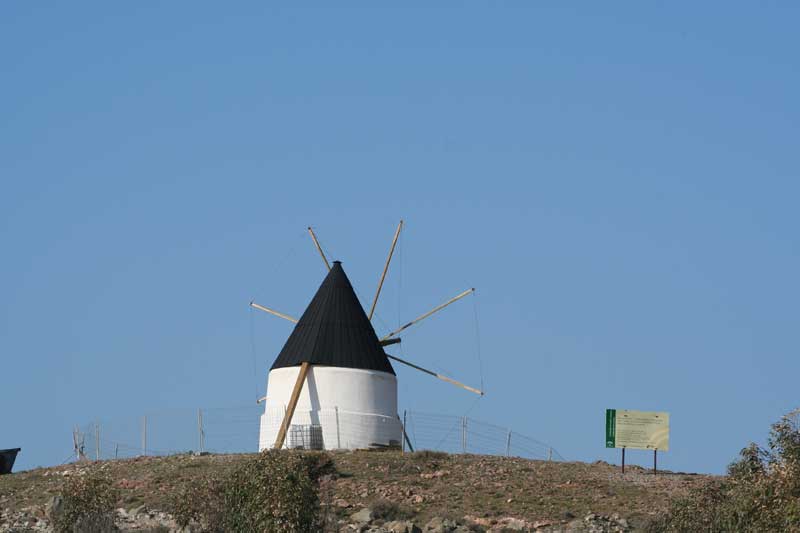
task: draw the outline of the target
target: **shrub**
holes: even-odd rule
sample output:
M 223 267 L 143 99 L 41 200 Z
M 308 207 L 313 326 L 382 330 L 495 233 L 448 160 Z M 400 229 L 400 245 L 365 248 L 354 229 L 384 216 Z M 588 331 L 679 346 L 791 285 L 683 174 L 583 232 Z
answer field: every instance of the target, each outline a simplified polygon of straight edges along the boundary
M 225 510 L 225 524 L 229 532 L 270 532 L 301 533 L 316 531 L 320 508 L 317 490 L 317 482 L 330 463 L 326 456 L 319 454 L 308 454 L 277 451 L 264 451 L 235 471 L 226 485 L 224 498 Z
M 406 520 L 411 518 L 415 515 L 408 507 L 388 500 L 381 499 L 373 502 L 370 506 L 375 517 L 382 519 L 385 521 Z
M 692 491 L 685 497 L 673 502 L 669 510 L 661 515 L 647 527 L 652 533 L 704 531 L 715 532 L 748 531 L 777 531 L 800 532 L 800 411 L 794 411 L 773 425 L 766 450 L 753 443 L 740 452 L 738 459 L 729 465 L 726 479 Z
M 224 533 L 224 488 L 223 479 L 213 476 L 199 478 L 178 493 L 172 504 L 172 514 L 179 526 L 183 528 L 192 524 L 199 526 L 202 531 L 208 533 Z
M 319 482 L 321 477 L 333 471 L 331 460 L 325 454 L 267 450 L 244 462 L 225 479 L 208 478 L 191 487 L 177 499 L 172 512 L 181 527 L 194 523 L 209 533 L 227 532 L 234 533 L 308 533 L 320 531 L 322 518 L 320 513 Z
M 101 473 L 89 473 L 84 475 L 76 476 L 69 478 L 62 487 L 61 494 L 63 504 L 59 512 L 54 516 L 53 523 L 54 528 L 57 533 L 104 533 L 117 531 L 115 523 L 115 505 L 119 495 L 112 485 L 111 479 Z
M 414 460 L 421 462 L 440 462 L 446 460 L 450 456 L 445 452 L 430 450 L 421 450 L 412 453 L 411 456 Z

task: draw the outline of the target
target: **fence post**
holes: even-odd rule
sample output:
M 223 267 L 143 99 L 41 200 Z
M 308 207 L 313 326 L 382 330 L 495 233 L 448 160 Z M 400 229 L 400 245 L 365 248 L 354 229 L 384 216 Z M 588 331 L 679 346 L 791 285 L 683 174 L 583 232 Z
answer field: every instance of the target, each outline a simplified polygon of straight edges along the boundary
M 511 430 L 508 430 L 507 436 L 506 449 L 506 456 L 509 457 L 510 455 L 512 432 Z
M 341 449 L 340 423 L 338 406 L 335 406 L 336 427 L 337 441 L 337 449 Z
M 401 446 L 401 450 L 404 454 L 406 445 L 405 440 L 406 432 L 406 428 L 407 410 L 404 410 L 402 425 Z
M 467 417 L 465 416 L 463 417 L 462 418 L 462 453 L 466 454 L 467 450 Z
M 142 417 L 142 455 L 145 456 L 147 455 L 147 417 L 146 415 Z
M 199 452 L 202 453 L 204 452 L 204 434 L 203 423 L 202 410 L 200 407 L 198 410 L 198 440 Z
M 95 425 L 96 456 L 96 460 L 99 461 L 100 459 L 101 454 L 100 445 L 100 427 L 99 422 L 96 422 Z

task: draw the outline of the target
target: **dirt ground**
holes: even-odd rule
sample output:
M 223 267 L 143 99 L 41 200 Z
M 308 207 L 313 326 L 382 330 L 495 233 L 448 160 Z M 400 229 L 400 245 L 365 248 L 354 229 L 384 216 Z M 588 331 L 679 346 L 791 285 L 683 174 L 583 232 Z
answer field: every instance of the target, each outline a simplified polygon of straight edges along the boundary
M 330 452 L 338 474 L 323 488 L 322 501 L 335 513 L 344 517 L 362 508 L 388 501 L 421 520 L 436 516 L 453 518 L 511 516 L 527 520 L 560 520 L 589 513 L 618 514 L 635 524 L 643 524 L 648 518 L 666 507 L 671 499 L 714 478 L 704 475 L 664 472 L 657 475 L 636 466 L 630 467 L 623 476 L 618 467 L 603 463 L 553 462 L 480 455 L 449 455 L 436 452 L 402 453 L 398 451 Z M 107 472 L 121 491 L 120 507 L 130 509 L 144 504 L 151 509 L 169 510 L 170 499 L 179 489 L 204 476 L 223 476 L 249 455 L 187 455 L 163 457 L 143 457 L 132 459 L 77 463 L 28 471 L 0 477 L 0 509 L 16 509 L 45 506 L 52 496 L 58 493 L 64 480 L 89 469 Z

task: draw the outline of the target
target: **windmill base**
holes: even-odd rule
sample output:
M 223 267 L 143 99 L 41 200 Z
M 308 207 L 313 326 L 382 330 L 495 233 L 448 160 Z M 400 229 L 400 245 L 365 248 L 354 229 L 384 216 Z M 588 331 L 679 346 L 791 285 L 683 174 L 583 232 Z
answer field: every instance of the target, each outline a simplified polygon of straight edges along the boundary
M 402 425 L 397 416 L 397 382 L 395 376 L 386 372 L 336 367 L 315 366 L 310 369 L 299 398 L 284 444 L 285 448 L 322 449 L 326 450 L 400 446 L 402 435 Z M 273 369 L 269 374 L 266 405 L 260 423 L 259 450 L 273 447 L 285 414 L 293 386 L 297 378 L 299 367 Z

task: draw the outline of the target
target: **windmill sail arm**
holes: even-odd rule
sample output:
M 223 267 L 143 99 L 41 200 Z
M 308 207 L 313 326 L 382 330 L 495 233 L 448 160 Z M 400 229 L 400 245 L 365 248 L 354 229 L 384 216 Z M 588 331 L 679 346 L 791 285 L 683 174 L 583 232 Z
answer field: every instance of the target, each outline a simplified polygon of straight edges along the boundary
M 251 307 L 268 313 L 273 315 L 284 319 L 293 323 L 297 323 L 298 320 L 290 316 L 280 312 L 261 305 L 254 302 L 250 302 Z
M 403 222 L 401 219 L 394 235 L 388 256 L 381 276 L 379 282 L 368 316 L 371 321 L 376 307 L 387 272 L 397 243 L 398 238 L 402 229 Z
M 393 338 L 389 339 L 380 341 L 381 346 L 386 346 L 400 343 L 402 339 L 398 338 Z
M 430 311 L 418 317 L 399 328 L 393 331 L 379 340 L 384 341 L 393 337 L 404 330 L 432 315 L 464 297 L 474 292 L 475 288 L 471 288 L 441 304 Z
M 484 392 L 478 389 L 471 387 L 446 376 L 424 368 L 403 359 L 387 354 L 389 358 L 439 379 L 460 387 L 473 393 L 483 396 Z
M 307 229 L 318 251 L 326 266 L 328 271 L 332 270 L 331 269 L 330 263 L 325 255 L 323 250 L 311 226 L 310 225 Z

